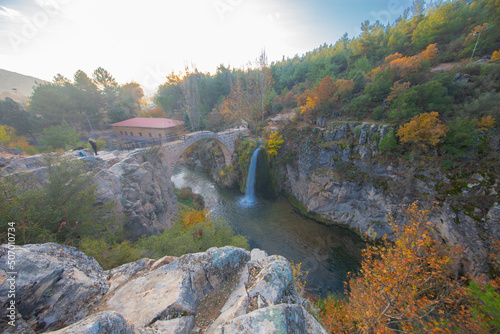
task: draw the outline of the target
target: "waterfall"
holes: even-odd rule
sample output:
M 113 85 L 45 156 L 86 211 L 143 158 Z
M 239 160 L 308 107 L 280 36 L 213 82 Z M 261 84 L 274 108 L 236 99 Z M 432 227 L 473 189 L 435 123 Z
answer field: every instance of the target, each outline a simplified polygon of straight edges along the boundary
M 257 148 L 253 153 L 251 160 L 247 178 L 246 182 L 245 195 L 240 201 L 240 205 L 249 207 L 256 203 L 255 194 L 255 184 L 256 168 L 258 155 L 260 148 Z

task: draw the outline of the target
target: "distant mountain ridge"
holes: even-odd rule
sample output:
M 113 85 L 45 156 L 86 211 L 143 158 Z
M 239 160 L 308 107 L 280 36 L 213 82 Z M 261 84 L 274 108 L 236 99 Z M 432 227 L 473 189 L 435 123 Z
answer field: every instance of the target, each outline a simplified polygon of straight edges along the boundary
M 2 69 L 0 69 L 0 101 L 8 97 L 9 97 L 18 102 L 26 102 L 31 95 L 33 91 L 33 87 L 37 84 L 46 83 L 46 81 L 38 78 L 33 77 Z

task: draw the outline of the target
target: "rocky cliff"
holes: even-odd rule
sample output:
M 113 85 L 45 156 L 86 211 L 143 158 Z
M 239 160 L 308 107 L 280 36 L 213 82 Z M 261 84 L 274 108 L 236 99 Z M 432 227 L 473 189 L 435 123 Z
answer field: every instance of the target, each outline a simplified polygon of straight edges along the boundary
M 344 225 L 361 234 L 377 238 L 391 233 L 387 214 L 401 211 L 406 205 L 418 199 L 423 205 L 432 205 L 433 200 L 439 201 L 433 220 L 437 225 L 443 239 L 452 244 L 462 246 L 468 263 L 466 270 L 483 272 L 487 271 L 486 260 L 490 242 L 500 239 L 500 208 L 498 204 L 499 181 L 494 174 L 481 172 L 456 175 L 437 168 L 410 161 L 383 159 L 379 151 L 379 143 L 391 129 L 384 125 L 345 122 L 327 123 L 320 119 L 316 127 L 304 126 L 281 127 L 281 131 L 285 137 L 285 144 L 274 163 L 274 176 L 278 186 L 304 213 L 324 222 Z
M 66 156 L 80 160 L 85 163 L 87 169 L 95 173 L 94 179 L 97 186 L 98 195 L 97 199 L 98 203 L 116 202 L 115 211 L 126 216 L 126 229 L 130 234 L 130 239 L 135 240 L 144 235 L 154 235 L 171 226 L 178 217 L 177 202 L 173 190 L 173 184 L 166 176 L 167 167 L 161 162 L 161 153 L 157 150 L 151 149 L 139 149 L 129 152 L 115 151 L 111 152 L 101 151 L 97 157 L 89 150 L 84 150 L 67 153 Z M 6 174 L 20 172 L 35 173 L 42 178 L 39 182 L 43 182 L 45 165 L 43 155 L 10 161 L 8 166 L 3 168 L 2 173 Z
M 15 294 L 8 300 L 2 297 L 0 328 L 2 333 L 26 333 L 49 332 L 62 334 L 77 333 L 149 333 L 298 333 L 327 333 L 308 311 L 294 289 L 292 272 L 289 262 L 281 256 L 269 256 L 263 251 L 255 249 L 250 252 L 235 247 L 212 248 L 203 253 L 189 254 L 176 258 L 168 256 L 158 260 L 144 259 L 118 267 L 104 272 L 96 261 L 73 248 L 52 243 L 37 245 L 28 245 L 11 249 L 15 254 L 16 261 Z M 8 296 L 12 277 L 7 264 L 9 247 L 3 244 L 0 248 L 0 296 Z

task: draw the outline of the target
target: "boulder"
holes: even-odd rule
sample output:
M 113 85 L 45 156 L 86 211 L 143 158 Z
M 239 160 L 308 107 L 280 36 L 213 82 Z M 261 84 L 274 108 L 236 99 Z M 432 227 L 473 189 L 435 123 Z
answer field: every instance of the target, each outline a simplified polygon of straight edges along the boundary
M 289 263 L 284 257 L 273 255 L 251 263 L 255 268 L 260 271 L 253 281 L 249 283 L 247 291 L 250 299 L 255 298 L 260 298 L 262 301 L 262 305 L 274 305 L 282 302 L 285 297 L 289 297 L 296 302 L 297 298 L 295 290 L 293 287 L 293 276 L 291 267 Z
M 88 317 L 63 329 L 51 332 L 53 334 L 136 334 L 134 326 L 129 325 L 125 320 L 123 316 L 116 312 L 110 311 L 104 311 Z
M 183 317 L 177 318 L 170 320 L 164 320 L 156 321 L 151 327 L 154 333 L 177 334 L 190 334 L 194 326 L 194 316 L 185 316 Z
M 53 243 L 38 245 L 25 245 L 14 249 L 16 260 L 15 269 L 18 273 L 16 279 L 16 297 L 17 309 L 32 329 L 38 332 L 56 330 L 76 322 L 88 315 L 93 306 L 98 303 L 109 287 L 105 273 L 96 260 L 87 256 L 73 247 L 64 246 Z M 12 271 L 7 267 L 8 245 L 0 245 L 0 274 L 5 274 Z M 5 282 L 0 287 L 0 296 L 7 296 L 8 286 Z
M 233 319 L 218 327 L 213 333 L 221 334 L 226 333 L 255 334 L 253 333 L 295 333 L 300 334 L 304 333 L 313 334 L 325 334 L 327 333 L 315 319 L 307 313 L 307 312 L 302 306 L 294 304 L 281 304 L 271 306 L 257 310 L 247 314 Z
M 242 266 L 251 258 L 249 252 L 235 247 L 224 247 L 222 248 L 212 248 L 203 253 L 188 254 L 143 275 L 129 281 L 117 288 L 113 295 L 105 303 L 105 308 L 121 313 L 127 321 L 139 327 L 148 327 L 158 320 L 168 320 L 181 316 L 190 315 L 195 316 L 197 305 L 210 290 L 218 288 L 226 278 L 237 273 Z

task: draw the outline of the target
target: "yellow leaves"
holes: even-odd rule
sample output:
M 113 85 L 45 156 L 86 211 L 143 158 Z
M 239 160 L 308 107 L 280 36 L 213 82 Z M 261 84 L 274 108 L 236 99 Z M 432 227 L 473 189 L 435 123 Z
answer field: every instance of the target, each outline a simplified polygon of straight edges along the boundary
M 494 51 L 490 60 L 488 61 L 491 62 L 500 62 L 500 50 L 496 51 Z
M 30 152 L 30 154 L 34 154 L 36 151 L 34 146 L 30 145 L 28 141 L 27 141 L 25 137 L 19 136 L 15 133 L 15 129 L 13 127 L 5 125 L 0 125 L 0 144 L 4 145 L 10 148 L 17 148 L 24 152 Z
M 412 118 L 410 122 L 400 126 L 397 134 L 401 139 L 402 142 L 410 143 L 423 148 L 427 148 L 429 146 L 436 146 L 449 129 L 447 125 L 442 124 L 438 118 L 439 114 L 436 112 L 431 112 L 429 113 L 423 113 Z
M 490 128 L 494 127 L 495 123 L 495 118 L 490 115 L 490 116 L 480 118 L 482 119 L 480 120 L 474 119 L 474 123 L 476 123 L 479 129 L 479 130 L 484 131 L 488 130 Z
M 433 239 L 433 226 L 428 219 L 430 211 L 420 209 L 417 202 L 407 206 L 405 217 L 406 223 L 395 229 L 396 243 L 382 247 L 370 245 L 363 253 L 361 276 L 350 279 L 349 284 L 350 292 L 346 292 L 349 302 L 330 299 L 326 300 L 325 311 L 321 315 L 323 322 L 332 333 L 383 333 L 396 331 L 417 332 L 446 332 L 450 323 L 461 328 L 465 332 L 478 332 L 468 308 L 463 308 L 465 292 L 463 282 L 454 279 L 448 264 L 454 252 L 445 248 Z M 438 322 L 430 320 L 438 317 L 443 319 Z
M 284 143 L 283 136 L 279 135 L 278 131 L 275 131 L 275 132 L 271 134 L 266 144 L 266 150 L 269 156 L 276 156 L 278 152 L 276 151 L 281 148 L 282 144 Z
M 315 97 L 307 97 L 306 99 L 306 103 L 300 107 L 301 112 L 299 113 L 303 114 L 308 115 L 312 112 L 311 111 L 315 109 L 318 103 L 318 99 L 317 96 L 313 96 Z
M 223 170 L 221 168 L 220 175 L 223 179 L 225 176 L 225 174 Z
M 9 130 L 14 128 L 7 126 L 0 126 L 0 143 L 5 145 L 6 144 L 10 141 L 10 133 L 12 132 Z
M 206 223 L 210 221 L 210 213 L 206 210 L 196 210 L 192 210 L 184 211 L 180 213 L 180 220 L 184 226 L 185 228 L 202 223 Z
M 304 271 L 301 267 L 302 263 L 295 263 L 292 261 L 290 261 L 294 283 L 295 288 L 300 298 L 301 297 L 303 296 L 305 292 L 306 278 L 309 272 L 308 271 Z

